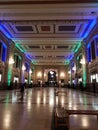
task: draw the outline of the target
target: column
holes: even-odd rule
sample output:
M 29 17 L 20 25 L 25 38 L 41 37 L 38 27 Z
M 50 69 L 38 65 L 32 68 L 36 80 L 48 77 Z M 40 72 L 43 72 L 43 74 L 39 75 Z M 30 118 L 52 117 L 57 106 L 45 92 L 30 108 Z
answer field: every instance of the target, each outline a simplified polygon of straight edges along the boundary
M 44 77 L 44 69 L 42 67 L 42 84 L 45 84 Z
M 25 64 L 25 55 L 23 53 L 22 58 L 22 65 L 21 70 L 21 74 L 20 78 L 21 76 L 20 83 L 24 83 L 24 79 L 25 69 L 24 62 Z
M 29 78 L 29 84 L 31 84 L 31 77 L 32 73 L 31 64 L 30 62 L 29 72 L 29 76 L 28 74 Z
M 72 72 L 71 61 L 70 64 L 70 85 L 72 85 Z
M 81 62 L 82 66 L 82 73 L 83 81 L 83 85 L 85 88 L 87 81 L 87 76 L 86 63 L 86 46 L 83 42 L 82 51 L 83 56 L 82 59 L 82 64 Z
M 10 40 L 11 44 L 9 46 L 8 53 L 7 66 L 7 84 L 10 88 L 12 82 L 13 82 L 12 80 L 13 76 L 12 78 L 13 71 L 14 57 L 13 58 L 14 54 L 14 49 L 13 48 L 15 47 L 14 42 L 13 44 Z

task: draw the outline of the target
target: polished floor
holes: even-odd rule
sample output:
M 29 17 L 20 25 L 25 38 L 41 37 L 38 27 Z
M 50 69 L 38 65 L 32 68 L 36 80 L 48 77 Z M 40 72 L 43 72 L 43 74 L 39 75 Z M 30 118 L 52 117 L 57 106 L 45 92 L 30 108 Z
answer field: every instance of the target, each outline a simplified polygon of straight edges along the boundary
M 87 93 L 73 90 L 64 88 L 59 89 L 50 87 L 51 88 L 35 88 L 25 89 L 24 98 L 22 102 L 20 99 L 21 95 L 19 90 L 5 91 L 0 91 L 0 130 L 51 130 L 51 125 L 53 110 L 54 106 L 62 106 L 66 108 L 67 109 L 84 109 L 97 110 L 98 108 L 98 96 L 91 93 Z M 70 130 L 97 130 L 98 128 L 98 123 L 96 117 L 97 116 L 89 115 L 73 115 L 71 116 L 70 117 Z M 59 96 L 56 96 L 55 92 L 59 90 L 62 91 L 62 92 L 57 95 Z

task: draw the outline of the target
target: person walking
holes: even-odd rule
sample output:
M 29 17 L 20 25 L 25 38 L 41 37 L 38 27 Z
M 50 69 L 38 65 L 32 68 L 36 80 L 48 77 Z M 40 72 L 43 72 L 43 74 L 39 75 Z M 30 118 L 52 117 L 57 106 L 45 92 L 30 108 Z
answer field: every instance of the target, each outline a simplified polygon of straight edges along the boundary
M 23 102 L 24 95 L 25 83 L 21 84 L 20 90 L 21 94 L 21 96 L 20 100 L 22 100 Z

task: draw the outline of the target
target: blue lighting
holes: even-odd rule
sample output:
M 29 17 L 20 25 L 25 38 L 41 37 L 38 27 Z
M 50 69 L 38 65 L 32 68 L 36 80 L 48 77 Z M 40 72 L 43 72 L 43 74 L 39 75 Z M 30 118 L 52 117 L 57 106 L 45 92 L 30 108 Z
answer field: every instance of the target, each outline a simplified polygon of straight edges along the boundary
M 3 42 L 2 44 L 2 50 L 3 48 L 2 55 L 2 61 L 5 62 L 6 61 L 7 51 L 7 47 Z
M 96 24 L 96 20 L 91 20 L 88 24 L 84 31 L 84 32 L 82 36 L 84 38 L 86 38 L 95 25 Z
M 68 60 L 73 60 L 71 59 L 75 56 L 73 54 L 68 56 Z
M 6 48 L 7 48 L 6 44 L 2 43 L 3 47 Z
M 11 39 L 13 37 L 11 35 L 5 27 L 1 24 L 0 23 L 0 28 L 4 34 L 7 38 Z
M 30 68 L 30 64 L 27 62 L 25 62 L 26 71 L 28 72 Z
M 89 43 L 88 42 L 87 48 L 90 48 L 91 44 Z
M 87 47 L 87 56 L 88 62 L 91 62 L 91 48 L 90 45 L 88 49 Z
M 30 55 L 26 54 L 26 57 L 30 60 L 32 60 L 32 57 Z

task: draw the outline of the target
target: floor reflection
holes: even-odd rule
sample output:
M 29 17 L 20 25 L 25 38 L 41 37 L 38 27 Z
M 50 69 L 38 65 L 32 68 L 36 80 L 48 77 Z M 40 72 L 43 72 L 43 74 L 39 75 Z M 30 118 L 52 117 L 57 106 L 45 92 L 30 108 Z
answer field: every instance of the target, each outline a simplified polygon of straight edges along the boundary
M 98 110 L 98 97 L 91 94 L 84 93 L 77 91 L 70 90 L 62 88 L 61 89 L 53 88 L 49 87 L 51 88 L 39 88 L 25 89 L 24 97 L 23 101 L 21 101 L 19 100 L 20 96 L 20 91 L 18 90 L 9 91 L 3 92 L 5 91 L 0 92 L 0 119 L 1 123 L 0 126 L 0 130 L 19 130 L 23 129 L 25 130 L 30 129 L 39 130 L 46 130 L 46 127 L 43 126 L 47 126 L 47 130 L 51 130 L 51 123 L 52 113 L 54 106 L 61 106 L 66 108 L 67 109 L 85 109 L 85 110 L 89 109 L 93 110 Z M 79 130 L 83 129 L 94 130 L 98 129 L 98 124 L 96 120 L 96 116 L 74 115 L 72 116 L 70 116 L 70 130 Z M 57 95 L 55 95 L 55 91 L 60 91 L 62 92 Z

